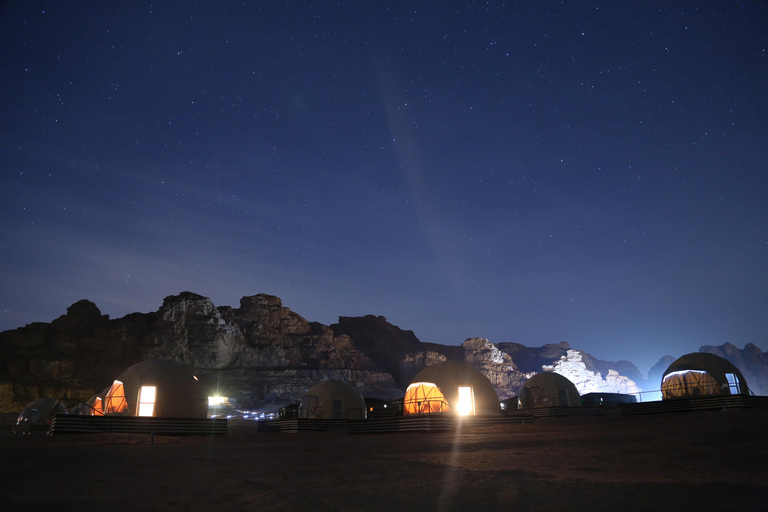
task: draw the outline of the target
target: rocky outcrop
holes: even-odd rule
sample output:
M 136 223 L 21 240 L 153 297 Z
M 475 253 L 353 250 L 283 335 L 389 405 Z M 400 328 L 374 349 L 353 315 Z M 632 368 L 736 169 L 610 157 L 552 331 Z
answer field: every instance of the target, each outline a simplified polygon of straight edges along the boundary
M 500 400 L 505 400 L 517 395 L 524 382 L 532 375 L 518 371 L 517 366 L 510 355 L 500 350 L 498 346 L 483 338 L 470 338 L 465 340 L 462 346 L 465 352 L 464 361 L 479 370 L 489 379 L 496 389 Z
M 464 352 L 462 347 L 449 346 L 420 342 L 412 331 L 402 329 L 389 323 L 384 316 L 367 315 L 363 317 L 340 317 L 338 322 L 330 327 L 337 336 L 343 335 L 354 341 L 354 346 L 369 357 L 375 369 L 392 373 L 396 385 L 404 390 L 410 383 L 415 375 L 429 365 L 444 360 L 463 360 Z
M 635 382 L 625 376 L 620 375 L 616 370 L 608 369 L 605 378 L 598 372 L 588 369 L 584 361 L 584 354 L 577 350 L 568 350 L 566 354 L 551 365 L 543 365 L 541 370 L 554 372 L 564 376 L 575 384 L 580 394 L 584 394 L 592 392 L 633 394 L 642 392 Z
M 555 344 L 547 344 L 541 347 L 529 347 L 516 343 L 503 342 L 496 345 L 499 350 L 509 355 L 516 364 L 518 370 L 525 373 L 536 373 L 541 371 L 542 365 L 551 364 L 567 353 L 567 351 L 571 348 L 567 342 L 563 342 Z
M 147 314 L 134 314 L 112 321 L 89 301 L 80 301 L 68 308 L 67 314 L 48 324 L 38 323 L 0 334 L 0 383 L 7 384 L 0 393 L 0 411 L 17 411 L 34 399 L 46 396 L 87 398 L 106 387 L 127 367 L 146 358 L 166 358 L 178 361 L 194 369 L 211 393 L 222 392 L 237 398 L 241 407 L 252 408 L 271 400 L 284 401 L 298 400 L 309 387 L 323 378 L 338 378 L 354 385 L 373 396 L 391 397 L 401 393 L 390 374 L 381 370 L 344 335 L 335 335 L 329 327 L 308 321 L 283 306 L 279 298 L 267 295 L 245 296 L 237 310 L 227 306 L 217 308 L 210 299 L 190 292 L 167 297 L 158 312 Z

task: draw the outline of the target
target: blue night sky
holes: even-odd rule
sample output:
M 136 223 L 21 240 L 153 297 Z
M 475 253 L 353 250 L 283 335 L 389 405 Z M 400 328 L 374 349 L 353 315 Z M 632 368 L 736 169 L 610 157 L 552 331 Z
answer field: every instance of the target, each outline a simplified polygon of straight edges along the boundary
M 697 351 L 704 344 L 768 345 L 768 5 L 764 2 L 569 2 L 242 2 L 224 1 L 108 2 L 12 1 L 2 2 L 0 18 L 0 331 L 57 318 L 75 301 L 87 298 L 112 317 L 157 310 L 166 296 L 188 290 L 210 297 L 216 305 L 238 306 L 241 296 L 269 293 L 310 321 L 332 324 L 341 316 L 380 315 L 426 342 L 456 345 L 473 336 L 534 346 L 564 341 L 603 360 L 632 360 L 644 372 L 661 357 Z

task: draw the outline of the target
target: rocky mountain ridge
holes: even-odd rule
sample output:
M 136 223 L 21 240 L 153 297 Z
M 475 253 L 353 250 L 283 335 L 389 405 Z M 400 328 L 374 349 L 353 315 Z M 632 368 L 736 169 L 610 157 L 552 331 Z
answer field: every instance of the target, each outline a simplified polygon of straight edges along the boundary
M 334 378 L 356 385 L 364 396 L 391 399 L 400 398 L 413 377 L 427 365 L 446 360 L 460 360 L 478 368 L 490 379 L 502 399 L 516 396 L 523 382 L 534 373 L 546 370 L 573 376 L 581 392 L 597 389 L 618 392 L 630 392 L 646 384 L 634 364 L 624 361 L 613 363 L 599 360 L 562 342 L 533 348 L 514 343 L 492 343 L 483 338 L 468 338 L 460 347 L 420 342 L 413 332 L 400 329 L 379 316 L 339 317 L 339 322 L 330 326 L 308 321 L 281 304 L 280 298 L 264 294 L 242 297 L 239 307 L 215 306 L 209 298 L 189 292 L 167 297 L 155 313 L 135 313 L 111 320 L 91 302 L 83 299 L 69 307 L 66 314 L 48 323 L 36 323 L 0 333 L 0 411 L 15 412 L 35 398 L 47 396 L 86 399 L 108 386 L 125 368 L 144 359 L 156 357 L 177 360 L 194 369 L 211 394 L 234 397 L 241 408 L 267 408 L 299 399 L 317 381 Z M 740 356 L 757 380 L 767 366 L 762 352 L 749 347 L 749 354 Z M 737 348 L 728 346 L 722 349 L 735 357 Z

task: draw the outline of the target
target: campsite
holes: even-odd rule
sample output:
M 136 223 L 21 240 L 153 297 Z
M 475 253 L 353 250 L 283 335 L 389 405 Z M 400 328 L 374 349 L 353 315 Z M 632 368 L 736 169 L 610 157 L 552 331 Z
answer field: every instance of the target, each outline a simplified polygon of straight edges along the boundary
M 314 511 L 469 510 L 623 510 L 764 510 L 768 487 L 768 448 L 765 438 L 768 407 L 629 416 L 538 418 L 533 423 L 487 426 L 450 432 L 350 435 L 340 431 L 286 433 L 257 431 L 253 424 L 232 424 L 227 436 L 155 436 L 153 444 L 147 434 L 12 435 L 6 430 L 0 436 L 2 467 L 0 486 L 4 500 L 14 510 L 280 510 Z

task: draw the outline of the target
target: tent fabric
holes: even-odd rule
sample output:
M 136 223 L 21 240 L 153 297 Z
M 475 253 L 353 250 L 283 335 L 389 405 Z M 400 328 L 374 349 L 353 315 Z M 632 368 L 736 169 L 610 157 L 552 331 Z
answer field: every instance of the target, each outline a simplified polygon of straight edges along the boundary
M 662 399 L 679 398 L 683 397 L 740 394 L 749 395 L 749 390 L 746 381 L 739 369 L 732 363 L 726 359 L 711 353 L 690 353 L 679 358 L 672 363 L 663 374 L 661 383 Z M 732 386 L 728 379 L 729 374 L 733 376 L 735 386 Z
M 457 361 L 445 361 L 427 367 L 416 375 L 406 391 L 403 405 L 405 414 L 427 414 L 435 412 L 458 414 L 460 387 L 470 387 L 473 400 L 473 415 L 491 415 L 500 413 L 500 407 L 497 393 L 490 381 L 484 374 L 475 368 L 465 363 Z
M 142 386 L 156 386 L 153 417 L 192 418 L 207 418 L 208 398 L 203 387 L 189 368 L 180 363 L 164 359 L 149 359 L 129 367 L 115 379 L 104 400 L 103 409 L 106 414 L 115 413 L 136 416 L 138 412 L 138 401 Z M 123 399 L 125 407 L 121 406 Z
M 525 409 L 548 407 L 582 407 L 579 393 L 574 383 L 562 375 L 552 372 L 544 372 L 533 375 L 523 385 L 518 398 L 518 408 Z
M 310 388 L 303 398 L 299 407 L 299 417 L 311 419 L 366 419 L 366 405 L 364 399 L 354 386 L 338 380 L 327 380 L 319 383 Z
M 42 398 L 34 401 L 27 405 L 22 411 L 17 418 L 17 425 L 46 425 L 53 415 L 54 411 L 58 414 L 68 414 L 68 409 L 58 399 L 52 398 Z
M 108 414 L 113 413 L 121 413 L 129 411 L 123 382 L 117 378 L 113 383 L 109 389 L 102 405 L 103 407 L 103 411 Z

